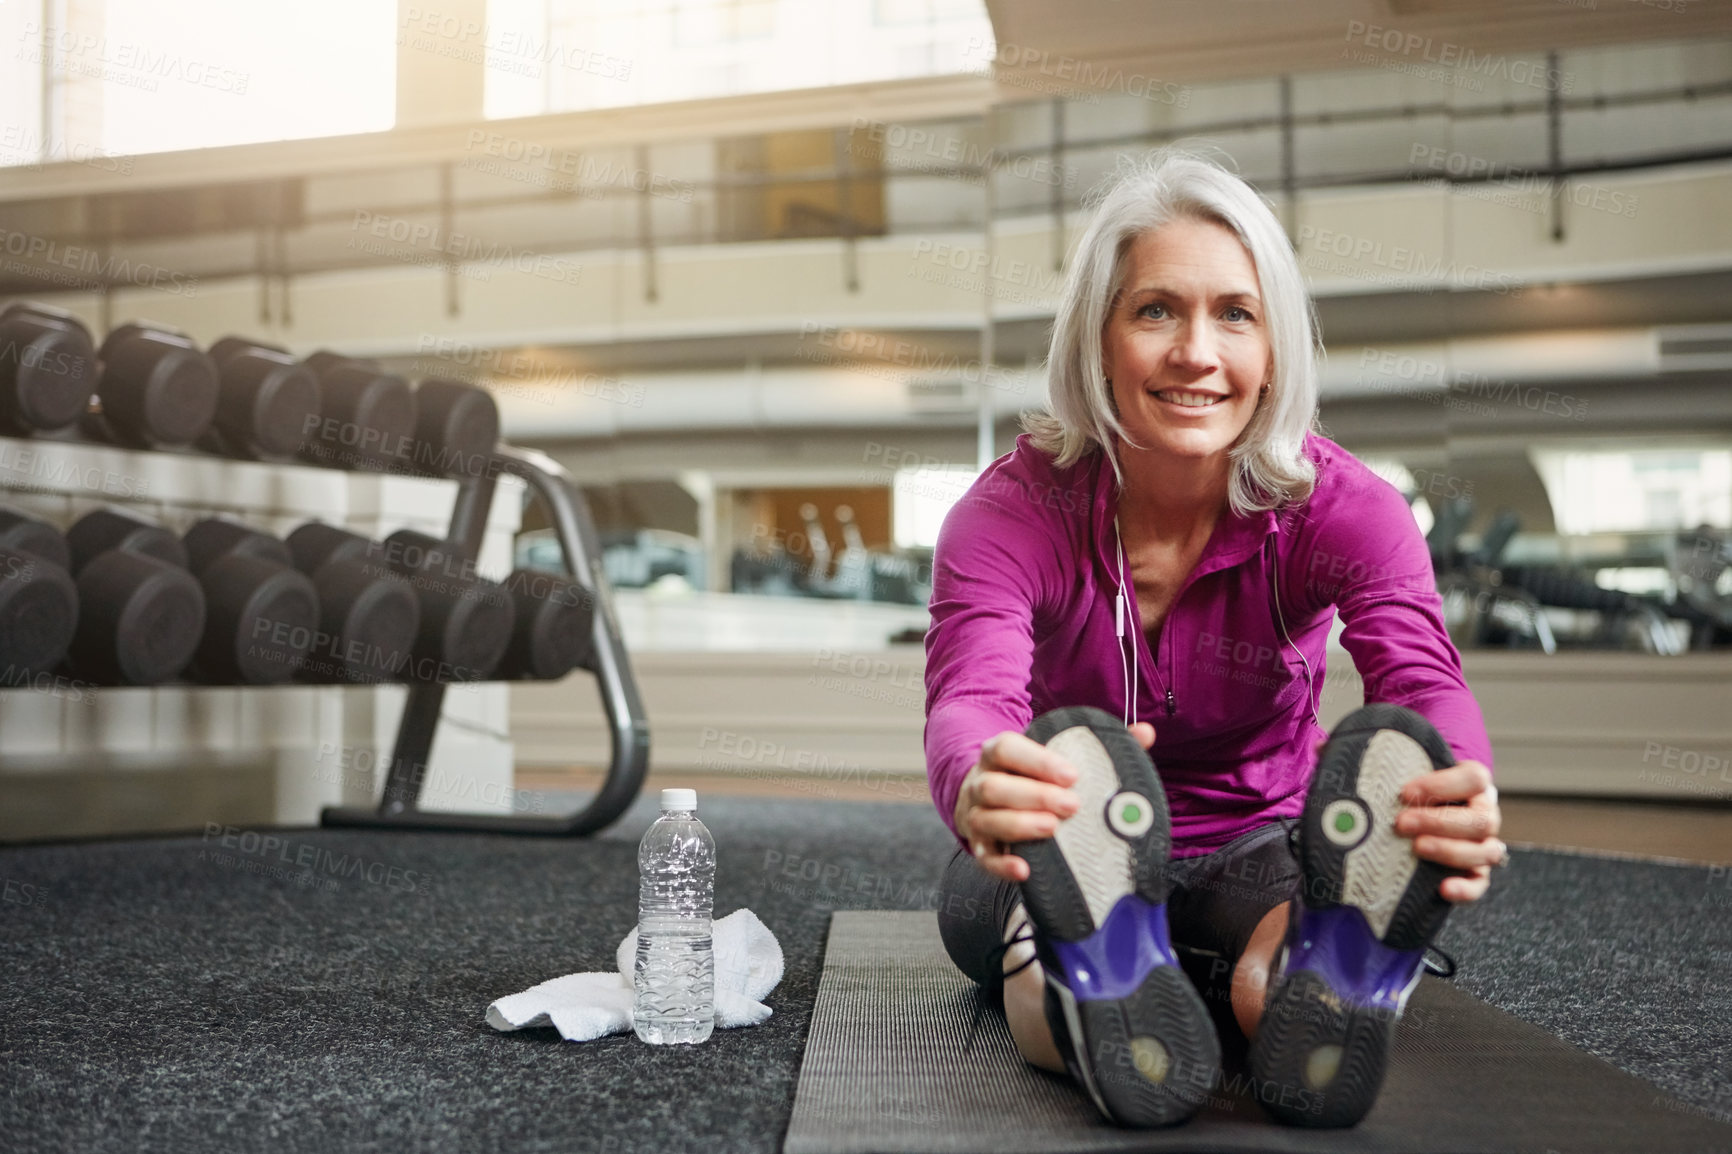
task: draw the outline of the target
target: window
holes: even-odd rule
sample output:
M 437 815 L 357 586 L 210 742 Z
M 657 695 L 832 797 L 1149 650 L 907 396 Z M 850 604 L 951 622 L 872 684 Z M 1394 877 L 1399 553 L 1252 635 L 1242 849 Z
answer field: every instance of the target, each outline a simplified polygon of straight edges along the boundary
M 1548 492 L 1560 534 L 1689 529 L 1703 524 L 1732 529 L 1732 449 L 1655 449 L 1604 451 L 1531 450 L 1534 462 Z
M 0 4 L 0 26 L 6 57 L 22 66 L 0 69 L 0 105 L 18 111 L 0 139 L 0 164 L 76 161 L 95 164 L 110 156 L 385 130 L 395 122 L 396 5 L 388 0 L 302 0 L 291 8 L 235 3 L 231 0 L 137 0 L 123 5 L 97 0 L 53 0 L 48 4 Z
M 977 479 L 978 471 L 968 466 L 934 466 L 899 470 L 894 474 L 892 500 L 894 544 L 899 548 L 931 547 L 935 545 L 940 528 L 951 509 Z
M 488 117 L 511 117 L 828 86 L 977 69 L 981 47 L 995 42 L 983 0 L 878 0 L 848 4 L 819 0 L 488 0 L 489 45 L 506 32 L 555 47 L 550 59 L 488 58 L 484 104 Z
M 678 0 L 674 11 L 676 43 L 686 46 L 761 40 L 771 36 L 775 28 L 776 0 Z
M 979 6 L 971 0 L 873 0 L 873 21 L 879 25 L 926 23 L 949 20 L 966 19 L 976 14 Z

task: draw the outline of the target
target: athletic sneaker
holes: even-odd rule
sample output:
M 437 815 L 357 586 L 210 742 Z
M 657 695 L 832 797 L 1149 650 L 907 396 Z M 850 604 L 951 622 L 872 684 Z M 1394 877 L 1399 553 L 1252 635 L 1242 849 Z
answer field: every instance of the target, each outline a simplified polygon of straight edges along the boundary
M 1179 1123 L 1195 1113 L 1219 1077 L 1220 1049 L 1209 1014 L 1172 950 L 1165 907 L 1170 829 L 1166 798 L 1153 764 L 1119 719 L 1092 707 L 1055 709 L 1034 720 L 1026 735 L 1063 756 L 1078 772 L 1079 811 L 1059 824 L 1054 837 L 1011 844 L 1009 849 L 1029 863 L 1030 878 L 1019 886 L 1046 981 L 1045 1015 L 1068 1068 L 1109 1121 L 1140 1129 Z
M 1411 839 L 1395 832 L 1402 788 L 1413 779 L 1455 763 L 1447 743 L 1423 717 L 1401 706 L 1375 703 L 1351 713 L 1338 724 L 1321 752 L 1299 828 L 1300 891 L 1249 1057 L 1264 1108 L 1279 1121 L 1305 1127 L 1352 1127 L 1368 1112 L 1382 1086 L 1396 1022 L 1423 971 L 1425 949 L 1443 925 L 1451 905 L 1438 894 L 1441 880 L 1464 872 L 1416 858 Z

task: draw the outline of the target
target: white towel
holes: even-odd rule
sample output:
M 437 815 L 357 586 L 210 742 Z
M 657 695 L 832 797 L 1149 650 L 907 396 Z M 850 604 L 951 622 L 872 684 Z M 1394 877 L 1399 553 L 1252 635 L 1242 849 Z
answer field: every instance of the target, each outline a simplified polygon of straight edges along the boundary
M 633 973 L 637 940 L 635 927 L 617 947 L 615 973 L 575 973 L 543 982 L 520 993 L 498 999 L 487 1008 L 486 1021 L 497 1030 L 506 1031 L 552 1024 L 567 1041 L 582 1041 L 630 1030 L 634 995 Z M 716 1027 L 750 1026 L 771 1017 L 772 1010 L 760 1001 L 776 987 L 784 973 L 784 958 L 776 937 L 749 909 L 743 908 L 713 923 Z

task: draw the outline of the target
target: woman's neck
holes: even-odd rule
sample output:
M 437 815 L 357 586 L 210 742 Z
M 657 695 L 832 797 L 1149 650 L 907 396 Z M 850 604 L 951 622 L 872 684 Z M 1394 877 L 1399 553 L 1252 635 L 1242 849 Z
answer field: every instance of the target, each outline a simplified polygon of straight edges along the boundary
M 1127 453 L 1121 444 L 1120 455 L 1125 481 L 1118 498 L 1122 531 L 1129 534 L 1134 523 L 1136 536 L 1180 544 L 1206 539 L 1227 507 L 1231 464 L 1225 454 L 1201 461 L 1162 455 Z

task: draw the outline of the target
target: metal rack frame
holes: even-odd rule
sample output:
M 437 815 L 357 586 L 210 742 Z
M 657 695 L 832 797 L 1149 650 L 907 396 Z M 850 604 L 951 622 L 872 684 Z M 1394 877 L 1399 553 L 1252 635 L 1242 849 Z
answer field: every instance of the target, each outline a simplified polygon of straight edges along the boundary
M 586 501 L 562 466 L 540 452 L 499 444 L 485 474 L 461 479 L 447 540 L 470 563 L 477 557 L 501 472 L 521 478 L 549 510 L 568 573 L 594 597 L 592 667 L 610 727 L 612 750 L 607 776 L 592 800 L 573 814 L 553 817 L 422 811 L 418 806 L 441 716 L 446 684 L 432 681 L 412 682 L 399 726 L 384 788 L 376 808 L 328 807 L 322 813 L 321 824 L 328 827 L 402 828 L 547 836 L 581 836 L 601 830 L 616 820 L 638 795 L 648 770 L 649 726 L 630 666 L 602 567 L 599 541 Z

